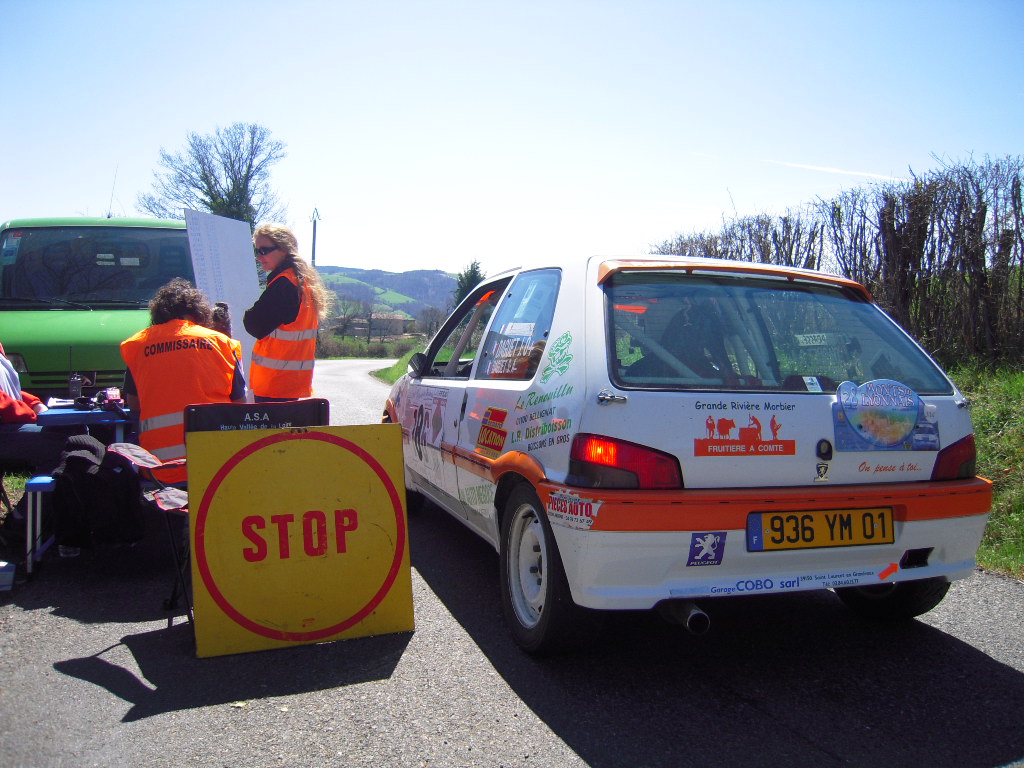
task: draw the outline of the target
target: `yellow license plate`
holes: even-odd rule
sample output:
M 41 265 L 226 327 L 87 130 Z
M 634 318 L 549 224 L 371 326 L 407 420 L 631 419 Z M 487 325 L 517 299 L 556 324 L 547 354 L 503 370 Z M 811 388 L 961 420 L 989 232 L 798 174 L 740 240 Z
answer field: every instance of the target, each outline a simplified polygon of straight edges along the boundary
M 748 516 L 747 529 L 747 551 L 764 551 L 888 544 L 894 542 L 892 508 L 870 508 L 851 510 L 817 510 L 793 512 L 752 513 Z

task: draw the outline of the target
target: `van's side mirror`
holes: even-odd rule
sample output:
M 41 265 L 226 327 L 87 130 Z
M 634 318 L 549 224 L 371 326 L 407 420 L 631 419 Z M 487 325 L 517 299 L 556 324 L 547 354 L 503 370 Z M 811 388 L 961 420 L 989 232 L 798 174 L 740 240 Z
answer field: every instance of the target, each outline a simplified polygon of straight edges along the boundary
M 422 378 L 425 372 L 427 365 L 427 358 L 423 352 L 416 352 L 410 359 L 408 365 L 408 372 L 415 378 Z

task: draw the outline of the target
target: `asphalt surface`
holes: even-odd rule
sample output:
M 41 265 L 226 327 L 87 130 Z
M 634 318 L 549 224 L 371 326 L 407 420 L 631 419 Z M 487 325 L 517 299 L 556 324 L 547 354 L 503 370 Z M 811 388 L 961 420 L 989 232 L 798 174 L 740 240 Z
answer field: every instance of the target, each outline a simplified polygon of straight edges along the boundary
M 136 548 L 87 553 L 71 561 L 48 555 L 35 579 L 0 595 L 0 765 L 7 766 L 673 766 L 999 766 L 1024 763 L 1024 583 L 980 572 L 954 585 L 943 604 L 919 620 L 893 626 L 858 621 L 829 593 L 790 594 L 770 599 L 731 597 L 704 602 L 713 626 L 707 635 L 693 637 L 649 614 L 621 614 L 594 628 L 562 656 L 538 660 L 518 652 L 502 624 L 494 550 L 430 505 L 410 519 L 416 630 L 410 633 L 196 660 L 189 626 L 162 609 L 173 575 L 160 520 Z M 378 420 L 385 386 L 363 381 L 367 365 L 358 363 L 318 364 L 318 383 L 346 366 L 356 374 L 317 388 L 337 414 L 352 414 L 352 424 Z

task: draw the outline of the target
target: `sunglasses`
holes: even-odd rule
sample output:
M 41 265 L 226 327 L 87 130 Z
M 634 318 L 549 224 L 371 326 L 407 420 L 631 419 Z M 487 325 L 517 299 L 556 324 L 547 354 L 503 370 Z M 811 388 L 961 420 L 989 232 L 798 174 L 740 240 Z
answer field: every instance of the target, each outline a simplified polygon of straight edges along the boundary
M 271 247 L 260 247 L 255 249 L 256 253 L 261 256 L 265 256 L 277 250 L 279 250 L 279 246 L 273 246 Z

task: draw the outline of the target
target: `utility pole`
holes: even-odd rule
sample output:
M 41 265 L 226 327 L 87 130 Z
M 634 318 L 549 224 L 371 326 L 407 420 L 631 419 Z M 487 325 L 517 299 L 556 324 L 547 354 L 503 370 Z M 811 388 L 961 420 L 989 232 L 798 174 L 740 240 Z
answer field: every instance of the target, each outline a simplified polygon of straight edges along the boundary
M 317 222 L 320 218 L 317 208 L 314 208 L 311 220 L 313 225 L 312 234 L 312 241 L 311 264 L 314 268 L 315 266 L 316 236 Z

